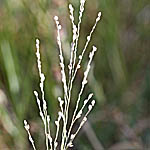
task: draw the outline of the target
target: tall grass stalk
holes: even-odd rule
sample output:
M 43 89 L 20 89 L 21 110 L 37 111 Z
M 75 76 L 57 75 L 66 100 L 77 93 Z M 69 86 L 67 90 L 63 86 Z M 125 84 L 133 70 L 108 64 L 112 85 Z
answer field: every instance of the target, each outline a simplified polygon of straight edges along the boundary
M 69 116 L 69 113 L 70 103 L 72 99 L 72 93 L 73 83 L 77 73 L 81 66 L 81 63 L 92 36 L 97 24 L 99 21 L 101 16 L 101 12 L 99 12 L 94 25 L 93 26 L 88 36 L 84 47 L 80 55 L 78 57 L 77 55 L 79 36 L 80 38 L 80 28 L 86 0 L 80 0 L 79 20 L 77 25 L 75 24 L 74 19 L 74 9 L 72 5 L 73 4 L 69 4 L 70 19 L 72 24 L 72 33 L 73 33 L 71 46 L 70 57 L 69 65 L 67 66 L 64 65 L 64 61 L 63 52 L 60 34 L 61 27 L 58 16 L 53 17 L 56 24 L 57 32 L 57 42 L 59 49 L 59 56 L 61 72 L 62 82 L 63 86 L 64 96 L 63 98 L 59 97 L 58 98 L 60 109 L 57 120 L 55 121 L 56 129 L 56 133 L 54 138 L 52 138 L 51 134 L 50 121 L 50 117 L 48 114 L 47 107 L 47 103 L 45 99 L 44 86 L 45 76 L 42 70 L 40 54 L 40 43 L 39 39 L 36 39 L 36 50 L 37 64 L 39 73 L 40 81 L 40 88 L 42 96 L 42 98 L 40 99 L 37 91 L 33 91 L 36 98 L 37 104 L 39 109 L 39 113 L 44 125 L 46 150 L 56 150 L 59 146 L 57 145 L 60 145 L 60 150 L 66 150 L 71 147 L 73 147 L 73 141 L 77 135 L 80 130 L 87 120 L 87 116 L 91 111 L 95 104 L 95 100 L 91 100 L 94 93 L 90 93 L 87 98 L 83 101 L 83 104 L 81 108 L 79 108 L 79 104 L 85 87 L 88 82 L 87 78 L 89 73 L 92 61 L 94 56 L 97 49 L 94 45 L 91 51 L 89 54 L 89 60 L 86 69 L 84 73 L 83 79 L 81 83 L 81 88 L 78 94 L 77 100 L 76 101 L 75 108 L 73 112 L 73 116 Z M 28 134 L 29 140 L 31 143 L 34 150 L 36 150 L 35 144 L 30 132 L 30 127 L 26 120 L 24 120 L 24 126 Z M 82 119 L 79 126 L 75 132 L 72 131 L 74 125 L 79 118 L 83 118 Z M 88 110 L 84 116 L 83 112 L 84 108 L 88 105 Z M 59 132 L 61 132 L 61 142 L 59 143 L 58 144 Z M 68 67 L 68 79 L 65 71 Z M 62 121 L 62 130 L 60 130 L 60 121 Z M 71 118 L 71 122 L 69 125 L 68 118 Z M 89 104 L 90 99 L 91 103 Z

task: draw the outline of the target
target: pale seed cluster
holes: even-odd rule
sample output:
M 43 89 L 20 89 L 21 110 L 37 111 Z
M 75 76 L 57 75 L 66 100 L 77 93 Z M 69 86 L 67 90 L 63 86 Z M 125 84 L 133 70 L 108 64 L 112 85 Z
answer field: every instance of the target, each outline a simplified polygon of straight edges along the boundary
M 60 150 L 66 150 L 70 147 L 73 147 L 73 141 L 80 130 L 87 120 L 87 117 L 90 112 L 94 106 L 95 104 L 95 100 L 92 100 L 90 104 L 89 105 L 88 104 L 91 99 L 92 99 L 93 93 L 90 93 L 87 98 L 83 102 L 83 104 L 81 108 L 79 108 L 79 104 L 81 101 L 81 97 L 84 91 L 85 86 L 88 82 L 88 76 L 93 58 L 95 53 L 97 49 L 94 45 L 92 49 L 92 50 L 89 54 L 89 59 L 84 75 L 81 85 L 81 88 L 78 94 L 74 111 L 73 112 L 73 116 L 69 116 L 69 108 L 71 100 L 76 98 L 72 98 L 72 91 L 73 83 L 77 73 L 81 66 L 82 59 L 91 39 L 92 35 L 101 16 L 101 12 L 99 12 L 94 25 L 93 26 L 88 36 L 87 37 L 85 45 L 80 55 L 77 57 L 78 42 L 80 34 L 80 29 L 86 0 L 80 0 L 79 20 L 77 25 L 75 24 L 74 19 L 74 10 L 73 5 L 69 4 L 70 19 L 72 24 L 72 41 L 70 51 L 70 61 L 68 67 L 68 79 L 67 81 L 64 62 L 63 52 L 60 34 L 60 29 L 61 31 L 62 27 L 60 24 L 58 16 L 53 17 L 56 24 L 57 32 L 57 42 L 59 50 L 59 58 L 60 62 L 61 74 L 63 86 L 64 96 L 63 98 L 59 97 L 58 98 L 58 99 L 60 110 L 58 113 L 58 117 L 56 121 L 55 120 L 56 129 L 56 133 L 54 138 L 53 139 L 51 135 L 50 122 L 51 121 L 47 111 L 47 104 L 45 99 L 44 86 L 45 77 L 43 73 L 42 72 L 41 65 L 40 52 L 39 47 L 40 49 L 40 42 L 37 38 L 36 41 L 36 50 L 37 64 L 39 73 L 40 81 L 40 88 L 42 96 L 42 99 L 39 98 L 38 93 L 37 91 L 33 91 L 36 98 L 37 104 L 39 109 L 39 113 L 44 125 L 46 150 L 55 150 L 59 147 Z M 29 140 L 31 143 L 34 150 L 36 150 L 33 139 L 30 133 L 30 127 L 26 120 L 24 120 L 24 126 L 28 134 Z M 81 121 L 79 126 L 76 131 L 72 134 L 72 129 L 76 121 L 81 118 Z M 84 116 L 83 111 L 86 105 L 88 105 L 88 106 L 88 110 Z M 60 131 L 61 133 L 61 143 L 58 143 L 59 133 Z M 68 118 L 71 117 L 71 121 L 70 125 L 68 122 Z M 60 127 L 60 121 L 62 121 L 62 127 Z

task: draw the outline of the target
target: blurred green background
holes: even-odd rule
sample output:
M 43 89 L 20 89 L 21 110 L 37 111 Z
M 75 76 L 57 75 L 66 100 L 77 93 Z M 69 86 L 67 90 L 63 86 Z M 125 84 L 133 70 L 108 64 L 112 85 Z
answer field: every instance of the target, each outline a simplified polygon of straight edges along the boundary
M 75 81 L 74 96 L 75 97 L 80 87 L 80 83 L 82 78 L 84 69 L 88 59 L 88 54 L 91 49 L 93 44 L 97 46 L 98 50 L 94 59 L 89 77 L 89 83 L 82 98 L 85 98 L 89 92 L 93 92 L 97 103 L 95 108 L 89 116 L 89 121 L 84 127 L 74 142 L 75 146 L 74 149 L 81 150 L 101 150 L 105 149 L 116 150 L 126 150 L 130 149 L 139 150 L 150 150 L 150 4 L 149 0 L 87 0 L 81 28 L 81 33 L 78 54 L 80 53 L 84 45 L 86 37 L 94 23 L 98 11 L 102 11 L 102 19 L 98 25 L 83 61 L 83 66 L 78 75 Z M 58 52 L 56 40 L 56 31 L 53 16 L 58 15 L 63 28 L 61 33 L 62 37 L 66 66 L 69 61 L 69 50 L 71 39 L 71 27 L 68 10 L 68 4 L 71 2 L 76 9 L 75 13 L 76 23 L 79 9 L 79 0 L 33 0 L 0 0 L 0 150 L 23 150 L 32 149 L 28 140 L 27 135 L 23 127 L 23 120 L 27 119 L 31 126 L 31 131 L 38 149 L 45 149 L 44 144 L 43 126 L 39 115 L 38 110 L 33 92 L 35 90 L 39 90 L 39 78 L 36 64 L 35 49 L 35 39 L 39 38 L 41 42 L 41 51 L 43 66 L 43 71 L 46 75 L 45 90 L 49 110 L 52 120 L 51 125 L 54 132 L 55 130 L 54 122 L 59 109 L 57 100 L 57 96 L 62 96 L 62 87 L 60 77 L 60 71 L 58 63 Z M 75 98 L 73 98 L 71 107 L 70 114 L 75 102 Z

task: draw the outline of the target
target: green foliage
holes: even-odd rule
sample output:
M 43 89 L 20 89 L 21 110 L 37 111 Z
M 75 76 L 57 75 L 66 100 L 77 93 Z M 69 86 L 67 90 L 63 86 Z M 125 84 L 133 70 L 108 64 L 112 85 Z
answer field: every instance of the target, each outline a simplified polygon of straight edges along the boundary
M 150 54 L 149 50 L 150 46 L 149 40 L 150 26 L 150 20 L 149 16 L 150 10 L 149 0 L 126 0 L 111 0 L 87 0 L 86 9 L 87 13 L 83 17 L 83 21 L 81 26 L 82 30 L 80 41 L 80 50 L 83 46 L 85 37 L 93 24 L 97 9 L 103 12 L 102 20 L 95 32 L 91 44 L 95 43 L 99 50 L 95 58 L 94 64 L 94 68 L 89 78 L 90 82 L 89 87 L 91 91 L 95 91 L 95 98 L 98 103 L 89 120 L 97 137 L 103 146 L 107 148 L 125 141 L 128 142 L 136 142 L 141 146 L 145 148 L 150 148 L 150 136 L 148 122 L 150 113 L 149 109 L 150 103 L 149 93 L 150 89 L 150 71 Z M 46 81 L 45 92 L 49 107 L 49 113 L 52 114 L 52 121 L 54 121 L 58 111 L 58 107 L 56 97 L 62 95 L 58 61 L 58 55 L 56 43 L 56 35 L 54 28 L 53 16 L 60 14 L 60 21 L 64 29 L 63 35 L 64 49 L 65 57 L 69 56 L 68 48 L 68 44 L 71 40 L 70 28 L 71 26 L 68 17 L 67 2 L 64 0 L 39 0 L 35 1 L 25 0 L 1 0 L 0 5 L 0 94 L 0 149 L 29 149 L 28 142 L 23 127 L 23 119 L 27 117 L 32 124 L 31 131 L 36 140 L 39 149 L 42 149 L 44 143 L 41 139 L 43 136 L 43 131 L 40 125 L 40 120 L 38 115 L 38 110 L 33 92 L 38 86 L 37 82 L 39 78 L 37 72 L 35 54 L 35 38 L 40 37 L 42 45 L 41 49 L 43 65 L 43 71 L 46 77 Z M 77 149 L 80 144 L 81 149 L 85 149 L 83 143 L 87 143 L 86 138 L 80 138 L 83 140 L 76 140 Z M 80 83 L 83 71 L 81 68 L 81 74 L 75 82 L 77 88 L 74 89 L 75 93 L 79 87 L 78 83 Z M 73 5 L 77 8 L 79 3 L 73 1 Z M 87 136 L 84 130 L 79 136 Z M 92 149 L 89 141 L 86 148 Z M 135 133 L 135 137 L 130 135 L 131 131 Z M 85 55 L 84 61 L 85 65 L 87 60 Z M 113 122 L 113 126 L 110 125 L 110 121 Z M 142 128 L 139 124 L 143 124 Z M 129 133 L 127 129 L 131 129 Z M 69 60 L 65 62 L 67 64 Z

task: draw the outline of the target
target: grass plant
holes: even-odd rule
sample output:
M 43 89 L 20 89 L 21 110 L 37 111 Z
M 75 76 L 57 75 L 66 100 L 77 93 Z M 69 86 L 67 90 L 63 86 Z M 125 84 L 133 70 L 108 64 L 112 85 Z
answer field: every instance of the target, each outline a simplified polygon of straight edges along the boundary
M 44 86 L 45 76 L 42 70 L 42 65 L 40 55 L 40 40 L 36 38 L 36 50 L 37 64 L 39 73 L 40 81 L 40 90 L 42 97 L 40 100 L 39 96 L 39 92 L 35 91 L 34 92 L 39 110 L 39 113 L 44 125 L 46 150 L 55 150 L 59 147 L 59 149 L 63 150 L 67 150 L 69 148 L 73 147 L 73 142 L 78 133 L 87 120 L 87 117 L 93 108 L 95 104 L 95 100 L 92 99 L 94 93 L 90 93 L 84 101 L 82 106 L 80 108 L 79 106 L 83 92 L 85 87 L 88 82 L 88 76 L 93 58 L 97 49 L 94 45 L 91 51 L 89 54 L 89 58 L 87 66 L 81 83 L 81 87 L 79 92 L 77 98 L 74 111 L 72 116 L 69 115 L 70 102 L 73 99 L 72 94 L 73 84 L 76 76 L 81 66 L 82 60 L 90 41 L 91 41 L 92 35 L 95 29 L 97 24 L 100 20 L 101 16 L 101 12 L 98 13 L 95 23 L 92 28 L 88 36 L 87 37 L 85 45 L 80 55 L 78 57 L 77 55 L 79 39 L 80 35 L 80 31 L 85 5 L 86 0 L 80 0 L 79 18 L 77 26 L 75 23 L 74 12 L 73 4 L 69 4 L 70 19 L 72 24 L 72 41 L 70 49 L 70 58 L 69 65 L 65 67 L 64 60 L 63 51 L 61 39 L 60 35 L 62 26 L 60 24 L 58 16 L 53 17 L 56 24 L 57 32 L 57 42 L 59 50 L 59 58 L 60 62 L 61 74 L 63 88 L 64 96 L 63 98 L 59 97 L 58 98 L 60 109 L 57 120 L 55 121 L 56 129 L 55 137 L 53 138 L 51 134 L 50 122 L 51 120 L 48 114 L 47 103 L 45 99 Z M 30 126 L 26 120 L 24 120 L 24 126 L 28 134 L 29 140 L 31 143 L 34 150 L 37 150 L 30 132 Z M 81 119 L 80 123 L 77 129 L 73 133 L 73 127 L 79 119 Z M 86 106 L 89 107 L 87 111 L 84 115 L 83 111 Z M 61 133 L 61 139 L 59 144 L 58 142 L 58 138 Z M 71 123 L 68 121 L 71 116 Z M 62 130 L 61 127 L 61 120 L 62 122 Z M 68 70 L 68 76 L 67 73 L 67 68 Z

